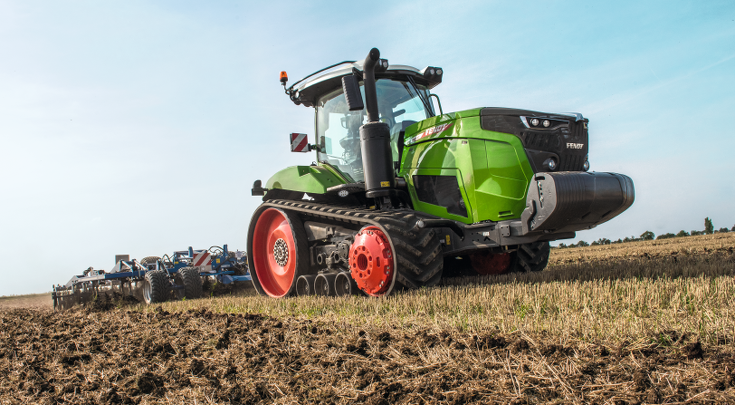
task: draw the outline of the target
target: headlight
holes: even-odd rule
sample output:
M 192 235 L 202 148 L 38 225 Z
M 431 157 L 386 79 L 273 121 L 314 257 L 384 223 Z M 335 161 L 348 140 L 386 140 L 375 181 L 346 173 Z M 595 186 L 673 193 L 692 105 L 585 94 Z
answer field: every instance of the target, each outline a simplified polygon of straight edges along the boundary
M 520 116 L 521 121 L 525 127 L 539 129 L 544 130 L 546 129 L 551 130 L 563 126 L 568 127 L 569 123 L 568 121 L 560 119 L 539 117 L 532 117 Z
M 549 158 L 544 161 L 543 166 L 549 170 L 550 171 L 555 171 L 557 168 L 557 164 L 556 159 L 552 158 Z

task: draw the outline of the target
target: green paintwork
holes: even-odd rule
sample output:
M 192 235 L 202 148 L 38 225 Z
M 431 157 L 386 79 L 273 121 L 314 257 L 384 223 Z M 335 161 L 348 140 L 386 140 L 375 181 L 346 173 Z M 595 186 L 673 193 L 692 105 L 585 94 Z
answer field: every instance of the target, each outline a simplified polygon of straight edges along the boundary
M 333 186 L 346 183 L 345 179 L 334 169 L 330 167 L 318 166 L 290 166 L 276 173 L 270 178 L 266 184 L 266 189 L 283 189 L 307 193 L 322 194 L 326 193 L 327 188 Z
M 483 130 L 480 125 L 480 108 L 436 116 L 417 123 L 407 128 L 405 135 L 405 143 L 399 175 L 406 179 L 415 210 L 469 224 L 490 220 L 497 221 L 519 217 L 525 208 L 527 188 L 533 173 L 520 139 L 513 135 Z M 278 172 L 267 181 L 266 189 L 283 189 L 322 195 L 328 187 L 351 182 L 343 173 L 328 164 L 321 163 L 316 166 L 292 166 Z M 413 180 L 414 175 L 456 176 L 468 214 L 468 218 L 448 213 L 446 208 L 418 201 Z M 434 133 L 434 127 L 451 123 L 444 131 Z M 411 141 L 426 130 L 430 130 L 427 136 Z
M 409 190 L 415 209 L 434 215 L 463 222 L 468 224 L 489 220 L 496 221 L 520 217 L 525 207 L 527 188 L 533 173 L 520 140 L 515 135 L 483 130 L 480 126 L 479 108 L 433 117 L 413 125 L 406 130 L 404 151 L 399 175 L 405 178 L 409 185 Z M 465 217 L 447 213 L 446 208 L 418 201 L 412 179 L 414 175 L 447 175 L 456 177 L 469 215 Z M 427 130 L 443 124 L 451 124 L 446 130 L 415 139 Z

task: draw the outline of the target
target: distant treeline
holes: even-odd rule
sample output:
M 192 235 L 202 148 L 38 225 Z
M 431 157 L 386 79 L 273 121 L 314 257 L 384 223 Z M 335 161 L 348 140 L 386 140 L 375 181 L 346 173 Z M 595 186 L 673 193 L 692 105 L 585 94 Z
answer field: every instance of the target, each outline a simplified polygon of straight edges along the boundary
M 704 221 L 704 231 L 693 230 L 689 232 L 682 230 L 675 234 L 673 233 L 668 233 L 662 234 L 657 237 L 652 231 L 646 231 L 637 238 L 633 236 L 613 241 L 607 238 L 601 238 L 595 241 L 590 244 L 582 240 L 575 244 L 568 244 L 561 243 L 556 247 L 561 248 L 582 247 L 589 246 L 606 245 L 639 241 L 643 241 L 665 239 L 690 236 L 705 235 L 716 233 L 720 233 L 735 232 L 735 225 L 730 229 L 723 227 L 718 230 L 715 230 L 711 219 L 707 217 Z

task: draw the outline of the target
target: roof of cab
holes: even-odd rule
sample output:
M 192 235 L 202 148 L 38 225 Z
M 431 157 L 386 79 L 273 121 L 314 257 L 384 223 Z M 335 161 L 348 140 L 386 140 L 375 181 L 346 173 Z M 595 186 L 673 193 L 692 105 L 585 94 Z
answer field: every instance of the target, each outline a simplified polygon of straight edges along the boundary
M 287 91 L 290 96 L 292 101 L 296 104 L 301 104 L 307 107 L 311 107 L 315 105 L 319 97 L 342 87 L 341 77 L 352 74 L 353 68 L 362 74 L 363 61 L 345 61 L 328 67 L 312 74 L 294 83 Z M 424 73 L 427 68 L 420 70 L 410 66 L 404 65 L 391 65 L 384 71 L 375 71 L 376 80 L 386 78 L 390 79 L 407 81 L 410 75 L 417 84 L 423 85 L 430 89 L 439 84 L 441 80 L 436 80 L 430 81 L 425 77 Z

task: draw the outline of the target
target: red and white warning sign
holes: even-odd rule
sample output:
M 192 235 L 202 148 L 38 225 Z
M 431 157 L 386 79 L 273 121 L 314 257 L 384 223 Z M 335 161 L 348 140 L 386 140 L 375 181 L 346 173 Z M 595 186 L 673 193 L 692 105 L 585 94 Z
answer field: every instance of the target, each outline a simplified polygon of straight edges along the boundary
M 192 266 L 197 267 L 211 267 L 211 263 L 212 261 L 210 253 L 206 251 L 195 254 L 193 259 L 192 262 Z
M 290 133 L 291 147 L 291 152 L 309 152 L 309 146 L 308 141 L 307 134 L 295 133 Z

